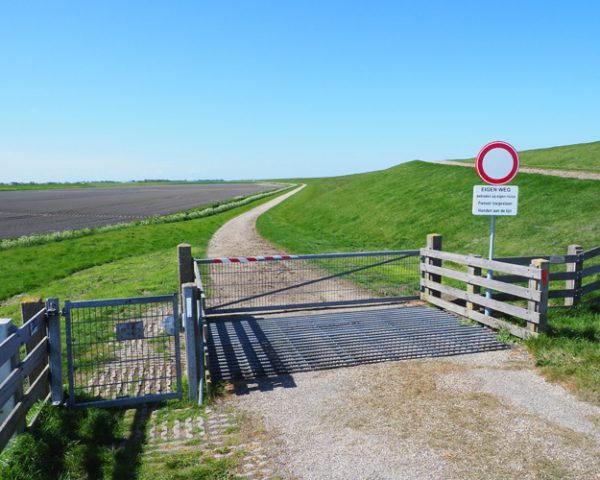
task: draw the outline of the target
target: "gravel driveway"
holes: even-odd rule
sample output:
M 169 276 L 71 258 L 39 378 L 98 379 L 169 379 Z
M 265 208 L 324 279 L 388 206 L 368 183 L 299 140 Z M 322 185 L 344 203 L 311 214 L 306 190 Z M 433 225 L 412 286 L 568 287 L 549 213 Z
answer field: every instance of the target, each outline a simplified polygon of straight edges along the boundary
M 267 434 L 271 458 L 279 478 L 331 480 L 398 479 L 600 479 L 600 408 L 580 401 L 561 387 L 547 382 L 538 375 L 527 352 L 521 348 L 428 360 L 413 360 L 297 374 L 235 385 L 236 393 L 222 400 L 259 421 Z M 295 192 L 291 192 L 231 220 L 216 233 L 209 245 L 209 256 L 223 256 L 282 253 L 256 234 L 255 221 L 259 215 Z

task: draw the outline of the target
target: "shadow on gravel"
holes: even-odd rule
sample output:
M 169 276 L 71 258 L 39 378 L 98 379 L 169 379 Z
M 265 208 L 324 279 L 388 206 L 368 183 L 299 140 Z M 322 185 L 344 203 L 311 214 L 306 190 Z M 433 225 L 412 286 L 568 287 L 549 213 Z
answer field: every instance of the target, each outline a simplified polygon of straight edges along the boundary
M 259 391 L 263 392 L 267 391 L 271 391 L 278 388 L 296 388 L 297 386 L 292 376 L 290 375 L 283 375 L 275 377 L 265 377 L 252 380 L 233 382 L 235 395 L 245 395 L 255 391 Z

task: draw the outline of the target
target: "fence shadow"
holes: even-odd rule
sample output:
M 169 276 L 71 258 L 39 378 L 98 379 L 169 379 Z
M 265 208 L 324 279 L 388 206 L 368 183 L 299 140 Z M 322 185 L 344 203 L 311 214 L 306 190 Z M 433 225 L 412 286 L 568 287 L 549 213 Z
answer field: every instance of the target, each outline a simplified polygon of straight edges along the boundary
M 113 471 L 112 480 L 135 479 L 138 477 L 139 471 L 142 461 L 143 448 L 147 441 L 146 427 L 153 409 L 160 408 L 160 403 L 153 407 L 147 406 L 141 406 L 135 410 L 134 418 L 131 424 L 128 437 L 115 456 L 115 466 Z
M 280 375 L 273 377 L 265 377 L 248 380 L 240 380 L 233 382 L 234 388 L 234 393 L 237 395 L 246 395 L 255 391 L 260 391 L 262 392 L 271 391 L 278 388 L 296 388 L 297 384 L 291 375 Z

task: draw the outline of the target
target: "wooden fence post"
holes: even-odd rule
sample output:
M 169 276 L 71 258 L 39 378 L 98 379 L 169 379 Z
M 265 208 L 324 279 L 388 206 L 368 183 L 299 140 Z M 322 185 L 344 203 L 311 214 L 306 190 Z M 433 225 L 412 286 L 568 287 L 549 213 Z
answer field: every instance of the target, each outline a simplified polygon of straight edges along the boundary
M 432 233 L 427 235 L 426 240 L 426 245 L 428 249 L 437 250 L 442 250 L 442 235 L 436 233 Z M 435 274 L 431 274 L 427 273 L 427 280 L 438 283 L 442 283 L 442 276 Z M 434 266 L 441 267 L 442 265 L 442 260 L 438 259 L 428 258 L 427 263 Z M 441 297 L 441 292 L 430 289 L 428 289 L 428 295 L 436 297 Z
M 186 283 L 194 282 L 194 276 L 193 259 L 191 251 L 191 245 L 184 243 L 178 245 L 178 254 L 179 276 L 179 281 L 180 287 Z
M 528 301 L 528 308 L 530 311 L 539 313 L 539 322 L 537 325 L 533 323 L 529 323 L 529 329 L 533 332 L 541 333 L 547 330 L 548 295 L 549 281 L 549 269 L 550 261 L 543 259 L 534 259 L 531 263 L 531 267 L 541 270 L 541 280 L 529 280 L 529 288 L 540 292 L 540 302 L 532 301 Z
M 565 298 L 564 303 L 565 306 L 576 306 L 580 303 L 581 297 L 581 293 L 582 279 L 581 274 L 583 267 L 583 248 L 579 245 L 569 245 L 568 248 L 567 255 L 577 255 L 578 257 L 575 262 L 570 262 L 566 264 L 566 271 L 571 272 L 576 274 L 576 278 L 572 280 L 566 280 L 565 289 L 573 291 L 573 296 Z
M 468 274 L 474 276 L 481 276 L 482 269 L 480 267 L 476 267 L 469 265 L 468 268 Z M 481 286 L 470 284 L 470 282 L 467 286 L 467 292 L 473 294 L 480 294 L 481 290 Z M 480 307 L 475 304 L 471 302 L 467 302 L 465 307 L 469 310 L 474 310 L 479 311 Z M 474 258 L 482 258 L 481 255 L 473 255 Z

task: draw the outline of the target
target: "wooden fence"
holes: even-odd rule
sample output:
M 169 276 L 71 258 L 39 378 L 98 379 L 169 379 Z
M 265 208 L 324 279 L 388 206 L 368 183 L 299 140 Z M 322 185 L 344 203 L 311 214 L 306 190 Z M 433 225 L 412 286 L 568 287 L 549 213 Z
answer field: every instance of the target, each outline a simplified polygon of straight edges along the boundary
M 600 278 L 596 278 L 600 275 L 600 246 L 584 252 L 582 247 L 578 245 L 570 245 L 566 255 L 545 255 L 495 258 L 499 261 L 515 264 L 525 265 L 538 258 L 547 260 L 550 265 L 548 299 L 564 299 L 563 306 L 576 306 L 583 300 L 586 295 L 600 290 Z M 510 275 L 497 277 L 498 280 L 513 284 L 521 282 L 521 278 Z M 496 300 L 513 300 L 510 294 L 500 293 L 493 296 Z
M 570 246 L 566 255 L 560 256 L 541 255 L 535 256 L 498 258 L 491 260 L 472 255 L 464 255 L 442 251 L 441 235 L 434 234 L 427 236 L 427 247 L 421 250 L 421 296 L 423 300 L 467 318 L 498 329 L 503 328 L 521 338 L 535 336 L 546 329 L 549 299 L 564 299 L 564 306 L 576 306 L 586 294 L 600 290 L 600 281 L 596 278 L 600 272 L 600 264 L 585 265 L 585 261 L 600 256 L 600 247 L 584 252 L 580 246 L 574 245 Z M 484 308 L 518 319 L 517 324 L 483 313 Z M 561 271 L 552 272 L 556 265 L 564 265 Z M 489 270 L 494 272 L 493 278 L 486 277 Z M 593 280 L 586 284 L 587 279 Z
M 26 417 L 29 410 L 38 400 L 51 398 L 54 403 L 62 403 L 62 395 L 60 317 L 58 310 L 58 299 L 49 299 L 45 305 L 38 301 L 21 304 L 23 323 L 18 329 L 10 319 L 0 319 L 0 451 L 4 448 L 12 436 L 26 428 Z M 29 423 L 33 423 L 33 418 Z

